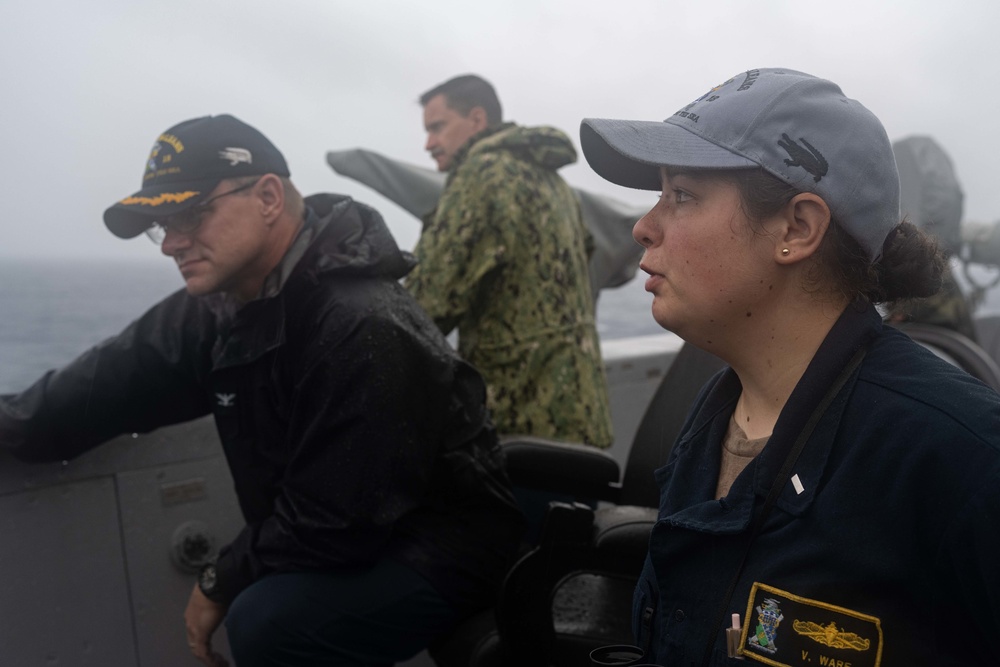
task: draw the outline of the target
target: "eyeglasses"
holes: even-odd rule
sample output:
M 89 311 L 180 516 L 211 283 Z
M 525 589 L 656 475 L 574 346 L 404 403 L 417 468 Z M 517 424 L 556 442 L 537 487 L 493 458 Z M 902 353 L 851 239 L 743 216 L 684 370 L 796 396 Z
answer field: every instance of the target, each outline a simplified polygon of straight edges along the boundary
M 218 199 L 253 188 L 261 179 L 255 181 L 211 197 L 196 205 L 180 213 L 161 220 L 154 221 L 150 227 L 145 230 L 146 235 L 157 245 L 162 245 L 168 231 L 172 230 L 183 235 L 191 234 L 199 228 L 210 209 L 210 204 Z

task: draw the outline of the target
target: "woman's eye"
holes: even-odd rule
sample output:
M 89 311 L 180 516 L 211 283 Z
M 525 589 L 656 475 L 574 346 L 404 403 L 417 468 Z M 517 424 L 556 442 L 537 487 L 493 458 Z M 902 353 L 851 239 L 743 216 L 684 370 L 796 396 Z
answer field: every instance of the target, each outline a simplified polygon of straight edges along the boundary
M 692 198 L 690 194 L 682 190 L 677 190 L 673 190 L 674 200 L 677 203 L 684 203 Z

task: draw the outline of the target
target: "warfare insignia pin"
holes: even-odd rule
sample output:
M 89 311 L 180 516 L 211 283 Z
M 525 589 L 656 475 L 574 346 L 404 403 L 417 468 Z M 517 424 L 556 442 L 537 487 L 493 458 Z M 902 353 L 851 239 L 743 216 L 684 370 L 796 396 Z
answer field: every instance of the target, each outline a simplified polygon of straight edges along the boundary
M 786 151 L 791 159 L 785 159 L 784 163 L 791 167 L 801 167 L 812 176 L 817 184 L 828 172 L 829 165 L 823 155 L 804 138 L 798 139 L 805 148 L 783 132 L 782 139 L 777 142 L 780 147 Z
M 870 640 L 862 637 L 855 633 L 845 631 L 832 621 L 825 626 L 815 622 L 795 620 L 793 626 L 795 632 L 821 644 L 832 648 L 847 649 L 858 651 L 867 651 L 871 645 Z
M 243 148 L 228 147 L 219 152 L 219 158 L 230 161 L 230 166 L 234 166 L 240 163 L 252 164 L 252 155 L 250 151 Z

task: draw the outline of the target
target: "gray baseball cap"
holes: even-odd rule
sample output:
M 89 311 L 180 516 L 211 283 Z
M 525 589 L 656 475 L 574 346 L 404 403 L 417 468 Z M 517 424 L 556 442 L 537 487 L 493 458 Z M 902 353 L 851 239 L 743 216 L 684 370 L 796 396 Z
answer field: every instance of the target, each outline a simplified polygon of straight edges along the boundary
M 891 144 L 879 119 L 860 103 L 846 97 L 835 83 L 781 67 L 748 70 L 718 85 L 662 122 L 587 118 L 581 123 L 581 146 L 587 162 L 603 178 L 626 187 L 657 191 L 661 190 L 660 167 L 727 170 L 760 167 L 799 190 L 816 193 L 827 203 L 835 220 L 866 250 L 873 262 L 880 258 L 885 237 L 899 224 L 899 182 Z

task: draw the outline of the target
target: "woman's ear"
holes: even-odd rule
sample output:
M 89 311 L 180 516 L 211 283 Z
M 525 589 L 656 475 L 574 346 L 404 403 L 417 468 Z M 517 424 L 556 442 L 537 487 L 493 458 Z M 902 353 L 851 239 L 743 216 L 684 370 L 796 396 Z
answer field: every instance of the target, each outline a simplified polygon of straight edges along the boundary
M 782 225 L 775 248 L 776 258 L 781 264 L 792 264 L 813 256 L 817 251 L 830 224 L 831 214 L 826 202 L 819 196 L 813 193 L 800 193 L 790 200 L 781 213 Z

